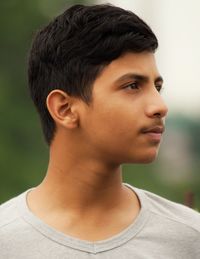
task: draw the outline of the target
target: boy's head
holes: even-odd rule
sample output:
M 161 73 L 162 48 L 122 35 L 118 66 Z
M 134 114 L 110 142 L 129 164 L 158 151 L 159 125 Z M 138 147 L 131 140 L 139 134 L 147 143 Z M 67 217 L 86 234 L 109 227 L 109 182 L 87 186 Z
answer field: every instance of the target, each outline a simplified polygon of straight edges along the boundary
M 57 17 L 44 28 L 38 32 L 33 42 L 29 58 L 28 78 L 31 96 L 40 115 L 43 130 L 45 138 L 48 144 L 51 144 L 56 131 L 56 124 L 49 112 L 47 105 L 47 98 L 50 92 L 56 89 L 60 89 L 69 96 L 80 99 L 89 106 L 92 102 L 93 94 L 93 85 L 95 81 L 102 72 L 112 61 L 117 59 L 125 54 L 130 52 L 135 54 L 144 52 L 153 53 L 156 49 L 158 45 L 156 37 L 148 25 L 132 12 L 107 4 L 105 5 L 96 5 L 92 6 L 76 5 L 73 6 Z

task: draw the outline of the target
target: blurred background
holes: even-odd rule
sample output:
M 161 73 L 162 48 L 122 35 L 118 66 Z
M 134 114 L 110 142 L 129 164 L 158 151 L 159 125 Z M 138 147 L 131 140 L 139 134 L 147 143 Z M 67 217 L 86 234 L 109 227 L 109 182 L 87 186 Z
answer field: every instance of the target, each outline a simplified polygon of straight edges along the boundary
M 46 172 L 48 160 L 48 148 L 43 139 L 38 116 L 28 94 L 27 83 L 27 56 L 34 33 L 65 8 L 74 3 L 82 3 L 91 4 L 108 2 L 133 11 L 146 21 L 157 35 L 159 42 L 159 48 L 156 54 L 159 69 L 164 79 L 164 88 L 163 97 L 169 107 L 169 114 L 166 123 L 166 131 L 159 155 L 156 161 L 149 165 L 123 165 L 123 172 L 124 182 L 128 182 L 137 187 L 151 191 L 176 202 L 186 204 L 186 198 L 194 196 L 192 207 L 200 209 L 200 101 L 199 69 L 200 51 L 200 37 L 199 30 L 200 18 L 199 14 L 200 2 L 196 0 L 191 1 L 187 0 L 147 0 L 78 1 L 56 0 L 0 0 L 0 112 L 1 116 L 0 129 L 0 203 L 40 183 Z

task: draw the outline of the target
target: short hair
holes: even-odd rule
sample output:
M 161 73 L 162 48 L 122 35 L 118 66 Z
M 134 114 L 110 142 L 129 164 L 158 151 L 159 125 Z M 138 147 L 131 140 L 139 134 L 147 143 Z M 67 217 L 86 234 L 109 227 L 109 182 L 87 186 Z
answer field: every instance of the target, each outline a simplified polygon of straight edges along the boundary
M 47 108 L 46 103 L 46 99 L 51 90 L 58 89 L 62 90 L 70 96 L 79 98 L 89 105 L 92 100 L 92 87 L 95 80 L 105 66 L 125 53 L 130 52 L 139 53 L 144 51 L 155 52 L 158 46 L 158 42 L 156 37 L 149 26 L 133 12 L 108 4 L 90 5 L 89 6 L 81 5 L 73 5 L 58 16 L 46 26 L 37 32 L 33 41 L 29 55 L 28 66 L 28 80 L 31 97 L 39 113 L 45 139 L 48 145 L 50 145 L 54 137 L 56 130 L 56 125 Z

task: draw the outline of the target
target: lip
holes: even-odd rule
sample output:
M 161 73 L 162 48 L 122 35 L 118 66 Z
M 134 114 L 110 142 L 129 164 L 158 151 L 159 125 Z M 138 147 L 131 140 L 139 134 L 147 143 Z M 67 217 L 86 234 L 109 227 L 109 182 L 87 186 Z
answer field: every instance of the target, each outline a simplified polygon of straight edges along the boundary
M 155 142 L 156 140 L 156 142 L 160 142 L 162 137 L 162 134 L 160 133 L 159 133 L 148 132 L 144 134 L 149 137 L 151 140 Z
M 165 129 L 164 126 L 154 126 L 152 127 L 146 128 L 142 130 L 142 133 L 149 137 L 152 141 L 156 142 L 160 142 L 161 140 L 162 134 L 163 134 Z
M 164 130 L 164 126 L 152 126 L 154 127 L 147 128 L 142 130 L 142 133 L 152 133 L 159 134 L 163 134 L 165 129 Z

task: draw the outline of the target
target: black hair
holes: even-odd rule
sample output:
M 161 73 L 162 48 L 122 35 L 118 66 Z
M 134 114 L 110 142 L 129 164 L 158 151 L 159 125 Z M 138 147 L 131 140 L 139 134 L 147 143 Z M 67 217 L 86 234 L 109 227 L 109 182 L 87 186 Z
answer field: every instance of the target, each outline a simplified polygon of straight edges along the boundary
M 75 5 L 66 10 L 37 33 L 33 41 L 29 56 L 28 73 L 28 78 L 31 97 L 39 113 L 46 142 L 50 145 L 55 133 L 56 129 L 55 123 L 48 111 L 46 104 L 46 99 L 49 93 L 54 89 L 60 89 L 66 92 L 68 95 L 80 98 L 89 105 L 92 100 L 92 86 L 95 80 L 105 66 L 115 59 L 116 59 L 124 53 L 129 51 L 137 53 L 145 51 L 154 52 L 158 46 L 158 42 L 156 37 L 149 26 L 135 14 L 133 12 L 108 4 L 94 5 L 90 6 L 80 5 Z

